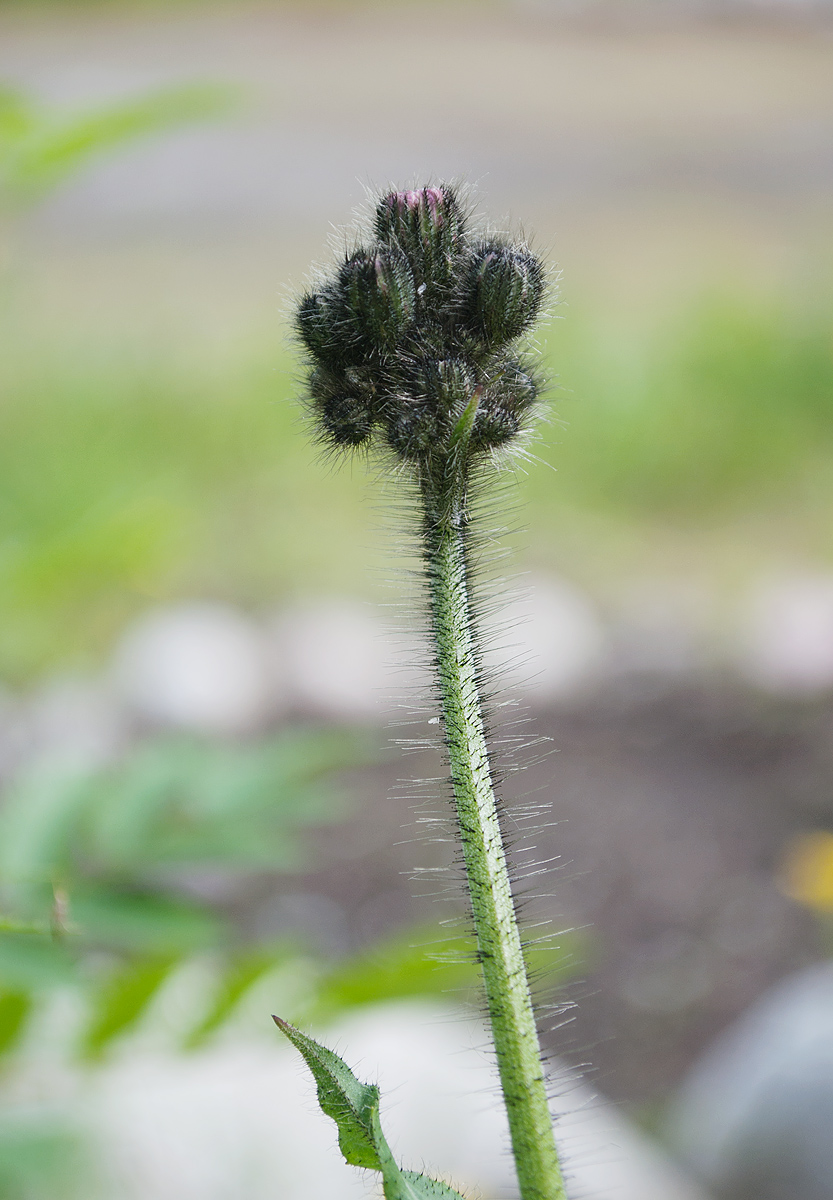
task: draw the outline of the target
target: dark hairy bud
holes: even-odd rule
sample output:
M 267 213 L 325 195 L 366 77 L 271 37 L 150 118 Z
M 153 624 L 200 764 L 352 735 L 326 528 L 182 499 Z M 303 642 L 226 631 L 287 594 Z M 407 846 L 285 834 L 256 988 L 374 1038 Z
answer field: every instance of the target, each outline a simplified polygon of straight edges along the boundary
M 379 320 L 384 321 L 389 339 L 392 344 L 414 317 L 417 285 L 406 259 L 402 254 L 381 251 L 375 257 L 374 266 L 376 281 L 374 300 Z
M 484 389 L 472 430 L 472 444 L 474 448 L 495 448 L 509 442 L 518 434 L 530 412 L 534 410 L 539 395 L 539 386 L 534 370 L 526 367 L 517 360 L 511 359 L 506 362 L 498 376 L 490 382 Z
M 426 303 L 437 302 L 452 281 L 454 260 L 460 249 L 464 222 L 454 191 L 446 186 L 390 193 L 381 200 L 376 209 L 375 231 L 381 243 L 399 247 L 406 256 Z
M 321 405 L 321 418 L 324 429 L 338 445 L 356 447 L 366 442 L 371 435 L 373 423 L 371 415 L 363 398 L 344 393 L 334 395 Z
M 419 364 L 415 377 L 415 384 L 418 391 L 433 408 L 454 420 L 459 416 L 471 398 L 477 383 L 476 371 L 462 359 L 452 358 L 438 360 L 427 358 Z
M 332 337 L 345 347 L 369 352 L 391 350 L 404 329 L 413 317 L 416 286 L 406 260 L 402 255 L 381 250 L 375 253 L 361 250 L 351 255 L 340 268 L 332 298 Z
M 451 249 L 462 230 L 462 218 L 455 194 L 450 187 L 425 187 L 418 190 L 391 192 L 380 201 L 376 209 L 375 231 L 379 240 L 389 244 L 398 243 L 406 250 L 420 250 L 428 245 L 438 249 Z
M 545 282 L 541 263 L 527 249 L 490 241 L 478 248 L 467 265 L 460 296 L 460 311 L 466 323 L 493 345 L 506 344 L 518 338 L 536 320 L 543 298 Z
M 296 314 L 296 330 L 310 361 L 309 398 L 324 441 L 345 448 L 367 444 L 376 431 L 397 456 L 423 471 L 443 473 L 445 460 L 457 463 L 505 446 L 528 424 L 539 392 L 537 375 L 511 352 L 513 344 L 529 327 L 539 312 L 545 288 L 543 264 L 522 244 L 468 231 L 469 222 L 451 186 L 443 185 L 387 193 L 377 202 L 372 239 L 344 258 L 332 277 L 301 299 Z
M 418 361 L 403 373 L 403 388 L 395 400 L 386 407 L 386 433 L 388 442 L 401 458 L 417 461 L 430 457 L 437 447 L 442 446 L 473 396 L 477 387 L 476 371 L 462 360 L 426 358 Z
M 320 432 L 329 444 L 348 448 L 360 446 L 368 440 L 372 433 L 374 420 L 374 389 L 363 370 L 350 367 L 340 370 L 319 366 L 309 376 L 309 391 Z
M 325 298 L 317 293 L 307 293 L 302 298 L 298 306 L 295 319 L 296 330 L 304 345 L 314 359 L 320 360 L 326 358 L 332 342 L 332 319 L 327 310 Z

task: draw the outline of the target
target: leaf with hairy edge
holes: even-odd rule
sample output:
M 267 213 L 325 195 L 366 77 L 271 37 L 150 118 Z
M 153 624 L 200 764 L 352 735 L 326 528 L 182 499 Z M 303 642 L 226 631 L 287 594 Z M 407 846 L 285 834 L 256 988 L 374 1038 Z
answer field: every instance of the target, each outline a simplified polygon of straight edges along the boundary
M 408 1171 L 401 1171 L 400 1176 L 400 1191 L 388 1191 L 387 1181 L 385 1185 L 385 1194 L 386 1200 L 463 1200 L 460 1193 L 442 1182 Z
M 339 1145 L 346 1161 L 351 1165 L 378 1170 L 382 1173 L 385 1200 L 464 1200 L 459 1193 L 447 1185 L 414 1172 L 401 1170 L 394 1160 L 381 1128 L 379 1113 L 380 1090 L 374 1085 L 362 1084 L 344 1062 L 334 1053 L 308 1037 L 280 1018 L 273 1016 L 275 1023 L 302 1055 L 316 1080 L 319 1102 L 324 1113 L 335 1121 L 338 1127 Z
M 324 1113 L 336 1122 L 339 1133 L 339 1144 L 346 1161 L 352 1165 L 381 1171 L 382 1166 L 375 1141 L 373 1114 L 378 1113 L 379 1091 L 375 1085 L 361 1084 L 342 1060 L 331 1051 L 315 1042 L 275 1015 L 272 1019 L 302 1055 L 316 1080 L 319 1102 Z

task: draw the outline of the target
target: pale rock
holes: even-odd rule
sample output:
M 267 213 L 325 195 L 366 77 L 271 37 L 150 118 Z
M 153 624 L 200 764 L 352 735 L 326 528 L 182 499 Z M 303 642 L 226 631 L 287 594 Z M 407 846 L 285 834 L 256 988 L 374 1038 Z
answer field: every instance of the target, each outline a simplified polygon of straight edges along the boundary
M 592 605 L 579 590 L 559 578 L 541 575 L 529 578 L 521 592 L 500 606 L 483 622 L 486 648 L 485 665 L 494 680 L 497 691 L 507 688 L 530 700 L 546 703 L 567 697 L 594 678 L 602 665 L 605 648 L 605 631 Z
M 807 574 L 766 581 L 756 588 L 747 602 L 741 623 L 738 659 L 740 669 L 751 682 L 773 693 L 813 695 L 833 688 L 833 575 L 815 575 Z
M 670 1112 L 669 1137 L 680 1156 L 721 1200 L 833 1200 L 833 964 L 825 962 L 792 975 L 771 989 L 713 1043 L 683 1082 Z
M 211 734 L 233 734 L 257 728 L 272 716 L 279 703 L 273 688 L 264 636 L 258 624 L 235 609 L 218 603 L 198 602 L 156 609 L 145 614 L 127 631 L 116 649 L 112 674 L 115 687 L 136 712 L 153 722 Z
M 413 666 L 414 649 L 390 631 L 390 624 L 373 605 L 347 600 L 323 600 L 300 605 L 278 614 L 272 625 L 270 637 L 276 682 L 293 710 L 337 721 L 373 721 L 382 719 L 398 702 L 418 700 L 428 678 Z

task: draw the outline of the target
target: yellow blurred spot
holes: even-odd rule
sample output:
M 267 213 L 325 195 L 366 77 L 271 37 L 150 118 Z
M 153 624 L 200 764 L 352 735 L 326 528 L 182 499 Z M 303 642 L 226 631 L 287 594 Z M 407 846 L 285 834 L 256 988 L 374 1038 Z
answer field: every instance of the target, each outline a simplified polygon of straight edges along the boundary
M 816 831 L 797 836 L 788 844 L 778 875 L 778 886 L 785 895 L 819 912 L 833 912 L 833 833 L 826 831 Z

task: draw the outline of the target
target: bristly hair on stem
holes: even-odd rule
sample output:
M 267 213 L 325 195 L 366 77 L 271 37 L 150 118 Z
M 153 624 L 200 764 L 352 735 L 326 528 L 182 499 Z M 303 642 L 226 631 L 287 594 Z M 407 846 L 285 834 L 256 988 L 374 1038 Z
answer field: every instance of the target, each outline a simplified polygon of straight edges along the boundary
M 471 595 L 472 491 L 485 485 L 488 474 L 480 469 L 516 446 L 535 418 L 541 384 L 540 366 L 521 341 L 539 316 L 547 285 L 546 268 L 526 244 L 476 228 L 452 185 L 389 192 L 377 200 L 371 238 L 347 253 L 332 274 L 299 301 L 294 325 L 308 362 L 307 400 L 320 440 L 333 451 L 383 447 L 404 469 L 418 497 L 422 553 L 441 718 L 474 930 L 522 1200 L 566 1200 L 547 1097 L 546 1082 L 494 785 L 493 749 L 481 702 L 481 651 Z M 397 1184 L 385 1184 L 385 1197 L 398 1200 Z

